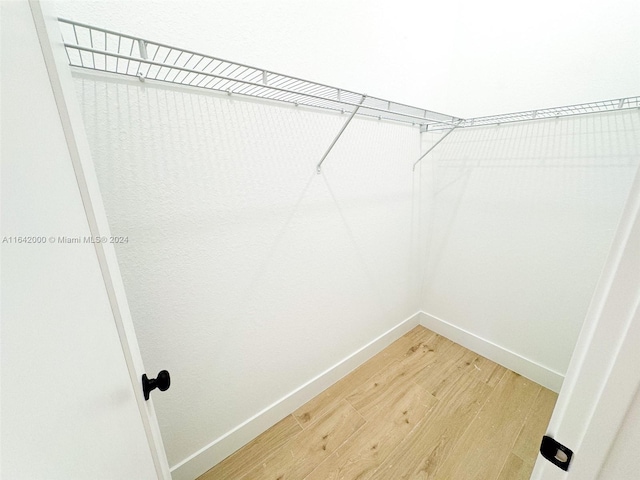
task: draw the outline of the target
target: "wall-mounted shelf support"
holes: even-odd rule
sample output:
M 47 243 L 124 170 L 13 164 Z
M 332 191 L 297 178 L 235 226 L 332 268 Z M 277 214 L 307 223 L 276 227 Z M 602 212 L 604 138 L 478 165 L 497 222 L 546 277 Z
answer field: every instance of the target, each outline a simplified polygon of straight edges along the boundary
M 459 126 L 459 123 L 455 125 L 450 129 L 423 154 L 420 157 L 413 165 L 413 169 L 415 172 L 415 169 L 418 163 L 419 163 L 432 151 L 451 133 Z
M 368 95 L 364 94 L 361 101 L 359 105 L 357 105 L 348 118 L 322 157 L 320 161 L 317 165 L 316 170 L 317 174 L 321 174 L 321 168 L 322 164 L 325 160 L 343 133 L 358 111 L 367 96 Z
M 144 40 L 139 39 L 138 42 L 138 46 L 140 54 L 140 57 L 145 60 L 148 59 L 147 49 L 146 48 L 146 44 Z M 145 81 L 145 76 L 144 72 L 141 71 L 142 63 L 138 66 L 138 70 L 137 75 L 140 81 L 143 82 Z

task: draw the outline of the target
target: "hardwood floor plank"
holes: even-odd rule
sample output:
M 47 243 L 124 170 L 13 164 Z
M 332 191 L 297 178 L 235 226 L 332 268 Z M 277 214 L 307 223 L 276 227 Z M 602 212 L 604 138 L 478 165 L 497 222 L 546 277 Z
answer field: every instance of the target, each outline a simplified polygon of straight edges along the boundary
M 505 368 L 457 344 L 453 344 L 447 351 L 445 355 L 440 356 L 436 361 L 430 364 L 423 370 L 419 374 L 416 382 L 421 385 L 439 399 L 439 392 L 446 388 L 447 385 L 457 380 L 461 375 L 466 374 L 470 375 L 491 386 L 495 386 L 506 372 Z
M 469 354 L 468 350 L 456 344 L 452 344 L 446 351 L 446 355 L 442 355 L 430 362 L 419 374 L 415 380 L 418 384 L 422 386 L 437 398 L 440 398 L 440 391 L 444 390 L 446 386 L 456 381 L 465 373 L 465 368 L 471 365 L 465 365 L 465 361 Z
M 254 467 L 262 463 L 269 455 L 289 441 L 302 431 L 302 429 L 292 415 L 289 415 L 246 445 L 242 448 L 231 455 L 201 476 L 198 480 L 234 480 L 239 478 Z
M 347 394 L 353 390 L 386 367 L 390 363 L 395 360 L 384 356 L 376 356 L 366 363 L 362 365 L 295 411 L 293 415 L 303 428 L 307 428 L 311 424 L 346 398 Z
M 499 382 L 507 370 L 506 368 L 486 358 L 471 351 L 468 350 L 469 354 L 466 360 L 470 362 L 470 366 L 469 370 L 474 377 L 492 387 L 495 387 Z
M 374 421 L 369 421 L 306 478 L 306 480 L 335 480 L 342 479 L 347 480 L 368 478 L 391 453 L 396 447 L 426 415 L 437 402 L 435 398 L 419 386 L 411 382 L 400 381 L 393 387 L 393 395 L 386 397 L 381 401 L 378 416 Z
M 487 400 L 442 465 L 436 472 L 435 479 L 452 480 L 483 480 L 497 478 L 513 446 L 532 405 L 541 388 L 539 385 L 511 371 L 507 371 L 501 380 L 492 391 Z
M 421 343 L 411 355 L 392 363 L 384 370 L 375 375 L 346 397 L 349 402 L 367 419 L 374 418 L 387 402 L 388 397 L 393 396 L 398 381 L 411 382 L 420 372 L 431 364 L 437 362 L 439 358 L 447 352 L 454 344 L 443 337 L 437 335 L 427 341 Z
M 334 408 L 278 449 L 275 453 L 249 472 L 246 476 L 238 478 L 245 480 L 253 479 L 268 480 L 300 480 L 306 477 L 312 471 L 360 428 L 365 424 L 365 420 L 347 401 L 343 400 Z
M 510 454 L 507 459 L 497 480 L 529 480 L 533 469 L 533 465 L 529 465 L 516 455 Z
M 492 391 L 490 387 L 466 374 L 464 374 L 455 381 L 451 383 L 441 392 L 442 397 L 415 429 L 400 443 L 394 451 L 380 466 L 371 477 L 372 480 L 405 479 L 431 479 L 438 468 L 454 447 L 457 440 L 461 437 L 486 401 Z
M 401 337 L 383 351 L 392 358 L 400 360 L 415 353 L 423 344 L 433 339 L 436 335 L 435 333 L 419 325 L 414 328 Z
M 431 340 L 437 335 L 423 327 L 418 326 L 393 343 L 384 350 L 376 355 L 294 412 L 294 416 L 304 428 L 336 405 L 348 395 L 373 376 L 384 370 L 391 362 L 410 356 L 419 350 L 427 341 Z
M 545 432 L 554 409 L 558 394 L 542 387 L 539 393 L 524 424 L 512 450 L 512 452 L 525 462 L 533 465 L 536 460 L 542 438 Z

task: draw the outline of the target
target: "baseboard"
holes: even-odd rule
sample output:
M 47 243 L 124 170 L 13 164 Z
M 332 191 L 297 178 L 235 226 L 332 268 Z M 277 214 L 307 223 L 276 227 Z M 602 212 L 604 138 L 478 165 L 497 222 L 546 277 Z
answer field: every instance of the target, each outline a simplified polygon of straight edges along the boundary
M 559 392 L 564 379 L 563 375 L 520 355 L 439 318 L 422 311 L 419 314 L 421 325 L 509 369 L 555 392 Z
M 171 468 L 172 480 L 194 480 L 218 463 L 313 398 L 406 333 L 420 324 L 420 311 L 397 325 L 354 352 L 344 359 L 266 408 L 178 464 Z

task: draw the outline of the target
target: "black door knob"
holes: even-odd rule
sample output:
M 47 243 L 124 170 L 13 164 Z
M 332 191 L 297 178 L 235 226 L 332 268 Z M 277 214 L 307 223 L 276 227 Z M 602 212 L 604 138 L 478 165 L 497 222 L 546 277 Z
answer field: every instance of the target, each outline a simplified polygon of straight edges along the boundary
M 145 400 L 148 400 L 151 391 L 157 388 L 161 391 L 166 391 L 170 386 L 170 375 L 168 371 L 163 370 L 158 373 L 157 378 L 153 379 L 148 379 L 147 375 L 145 374 L 142 375 L 142 379 L 143 391 Z

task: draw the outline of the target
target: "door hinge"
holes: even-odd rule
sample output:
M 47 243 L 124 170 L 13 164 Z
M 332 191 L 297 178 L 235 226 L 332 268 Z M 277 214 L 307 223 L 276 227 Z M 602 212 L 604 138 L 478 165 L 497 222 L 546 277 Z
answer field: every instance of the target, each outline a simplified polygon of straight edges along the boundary
M 540 448 L 540 452 L 543 457 L 566 472 L 567 471 L 573 456 L 573 451 L 550 437 L 545 435 L 542 440 Z

